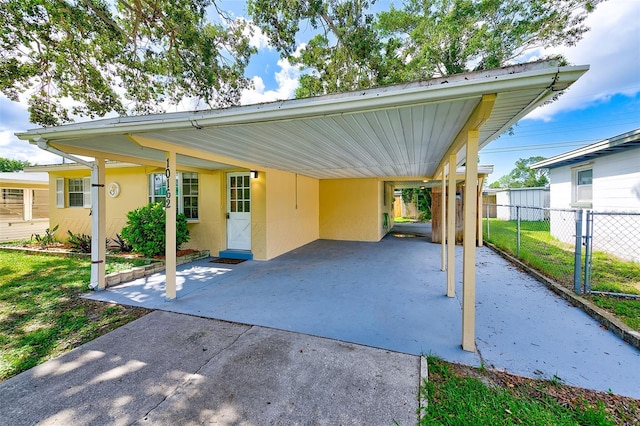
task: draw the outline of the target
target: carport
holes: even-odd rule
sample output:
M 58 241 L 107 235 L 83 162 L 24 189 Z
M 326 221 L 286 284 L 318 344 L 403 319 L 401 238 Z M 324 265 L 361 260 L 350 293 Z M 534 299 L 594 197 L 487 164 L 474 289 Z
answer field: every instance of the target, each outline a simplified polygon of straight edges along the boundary
M 84 163 L 92 169 L 92 287 L 103 289 L 105 249 L 99 242 L 105 241 L 105 159 L 162 167 L 168 176 L 176 176 L 178 168 L 218 170 L 281 170 L 319 180 L 369 178 L 391 185 L 407 185 L 435 181 L 454 194 L 457 181 L 464 180 L 464 226 L 461 340 L 465 351 L 475 351 L 475 248 L 476 244 L 479 188 L 477 164 L 478 151 L 539 105 L 548 101 L 567 88 L 588 70 L 588 66 L 561 67 L 549 62 L 537 62 L 399 85 L 325 96 L 214 110 L 109 119 L 27 131 L 17 136 L 73 160 L 77 155 L 93 157 L 94 161 Z M 450 214 L 443 230 L 441 268 L 448 270 L 446 296 L 455 297 L 455 249 L 454 244 L 444 245 L 446 241 L 454 241 L 455 215 Z M 173 301 L 177 294 L 176 252 L 168 248 L 166 255 L 165 297 Z M 175 244 L 175 203 L 167 205 L 166 246 L 171 249 Z M 447 206 L 442 202 L 442 218 L 454 210 L 455 197 L 449 197 Z M 459 176 L 455 170 L 465 164 L 464 176 Z

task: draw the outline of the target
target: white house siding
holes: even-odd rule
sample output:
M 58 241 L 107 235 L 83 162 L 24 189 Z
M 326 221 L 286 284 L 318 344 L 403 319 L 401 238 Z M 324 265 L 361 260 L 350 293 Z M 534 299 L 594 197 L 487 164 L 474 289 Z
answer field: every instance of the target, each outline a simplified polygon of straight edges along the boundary
M 593 170 L 592 195 L 592 210 L 596 212 L 635 212 L 639 215 L 595 215 L 593 226 L 593 250 L 604 251 L 626 259 L 640 261 L 640 147 L 594 158 L 589 162 L 574 164 L 550 169 L 551 192 L 550 203 L 552 209 L 565 209 L 572 208 L 572 168 L 590 164 Z M 567 235 L 568 218 L 566 214 L 551 212 L 551 235 L 563 241 L 572 243 L 575 237 Z M 573 224 L 573 235 L 575 235 L 575 224 Z
M 549 188 L 513 188 L 499 191 L 496 192 L 497 218 L 503 220 L 517 220 L 517 215 L 516 208 L 500 206 L 505 205 L 527 207 L 535 207 L 531 209 L 520 208 L 520 219 L 524 221 L 542 221 L 549 217 L 544 210 L 538 209 L 549 206 Z

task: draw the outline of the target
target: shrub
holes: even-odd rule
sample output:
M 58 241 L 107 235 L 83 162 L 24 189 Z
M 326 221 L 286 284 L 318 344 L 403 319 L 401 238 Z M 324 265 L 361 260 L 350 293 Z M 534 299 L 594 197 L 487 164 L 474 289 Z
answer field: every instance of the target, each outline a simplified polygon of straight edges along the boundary
M 54 234 L 58 229 L 59 225 L 57 225 L 53 228 L 47 228 L 44 235 L 35 234 L 31 237 L 34 239 L 40 244 L 42 248 L 44 248 L 49 245 L 54 244 L 56 241 Z
M 67 232 L 69 236 L 67 243 L 71 246 L 71 250 L 75 252 L 84 253 L 91 253 L 91 236 L 84 234 L 73 234 L 69 229 Z
M 165 253 L 166 243 L 165 239 L 166 219 L 166 213 L 162 203 L 152 203 L 127 213 L 127 223 L 122 230 L 121 235 L 133 248 L 133 250 L 142 254 L 147 257 L 151 257 Z M 176 218 L 176 251 L 184 243 L 189 240 L 189 232 L 187 226 L 187 220 L 185 214 L 178 214 Z
M 134 248 L 123 238 L 121 234 L 116 233 L 116 239 L 112 240 L 118 247 L 118 250 L 123 253 L 131 252 Z

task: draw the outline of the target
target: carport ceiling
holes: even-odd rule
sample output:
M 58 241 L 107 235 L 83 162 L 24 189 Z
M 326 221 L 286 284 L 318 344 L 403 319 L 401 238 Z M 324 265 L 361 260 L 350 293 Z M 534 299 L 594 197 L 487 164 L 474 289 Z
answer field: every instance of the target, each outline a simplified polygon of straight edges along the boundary
M 485 95 L 496 96 L 490 115 L 477 124 L 481 148 L 533 109 L 573 83 L 587 70 L 588 66 L 558 67 L 546 62 L 537 62 L 498 69 L 348 93 L 215 110 L 108 119 L 28 131 L 18 135 L 21 139 L 36 140 L 41 138 L 69 153 L 81 155 L 102 154 L 108 159 L 157 163 L 162 160 L 166 149 L 177 151 L 179 165 L 210 169 L 222 169 L 236 166 L 285 170 L 321 179 L 332 178 L 434 178 L 442 161 L 450 153 L 452 145 L 473 114 Z M 464 150 L 457 152 L 457 166 L 465 162 Z M 152 143 L 140 144 L 141 138 Z

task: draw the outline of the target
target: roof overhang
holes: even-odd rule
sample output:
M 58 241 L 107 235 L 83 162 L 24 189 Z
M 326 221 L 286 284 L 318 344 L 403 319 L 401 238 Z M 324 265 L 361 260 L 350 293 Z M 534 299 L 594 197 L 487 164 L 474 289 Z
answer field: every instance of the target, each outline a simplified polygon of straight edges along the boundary
M 543 168 L 554 168 L 587 161 L 599 156 L 608 155 L 634 148 L 640 148 L 640 129 L 636 129 L 617 136 L 599 141 L 593 144 L 568 152 L 537 162 L 530 166 L 532 169 Z
M 479 130 L 479 148 L 483 147 L 532 110 L 569 86 L 588 70 L 588 66 L 558 67 L 549 62 L 536 62 L 412 83 L 317 97 L 214 110 L 104 119 L 49 128 L 34 129 L 17 135 L 20 139 L 34 142 L 45 140 L 55 148 L 67 153 L 149 165 L 164 165 L 165 152 L 177 152 L 178 166 L 210 170 L 238 168 L 273 169 L 285 170 L 320 179 L 339 178 L 375 178 L 394 181 L 437 179 L 450 155 L 457 154 L 456 167 L 466 162 L 463 147 L 467 130 Z

